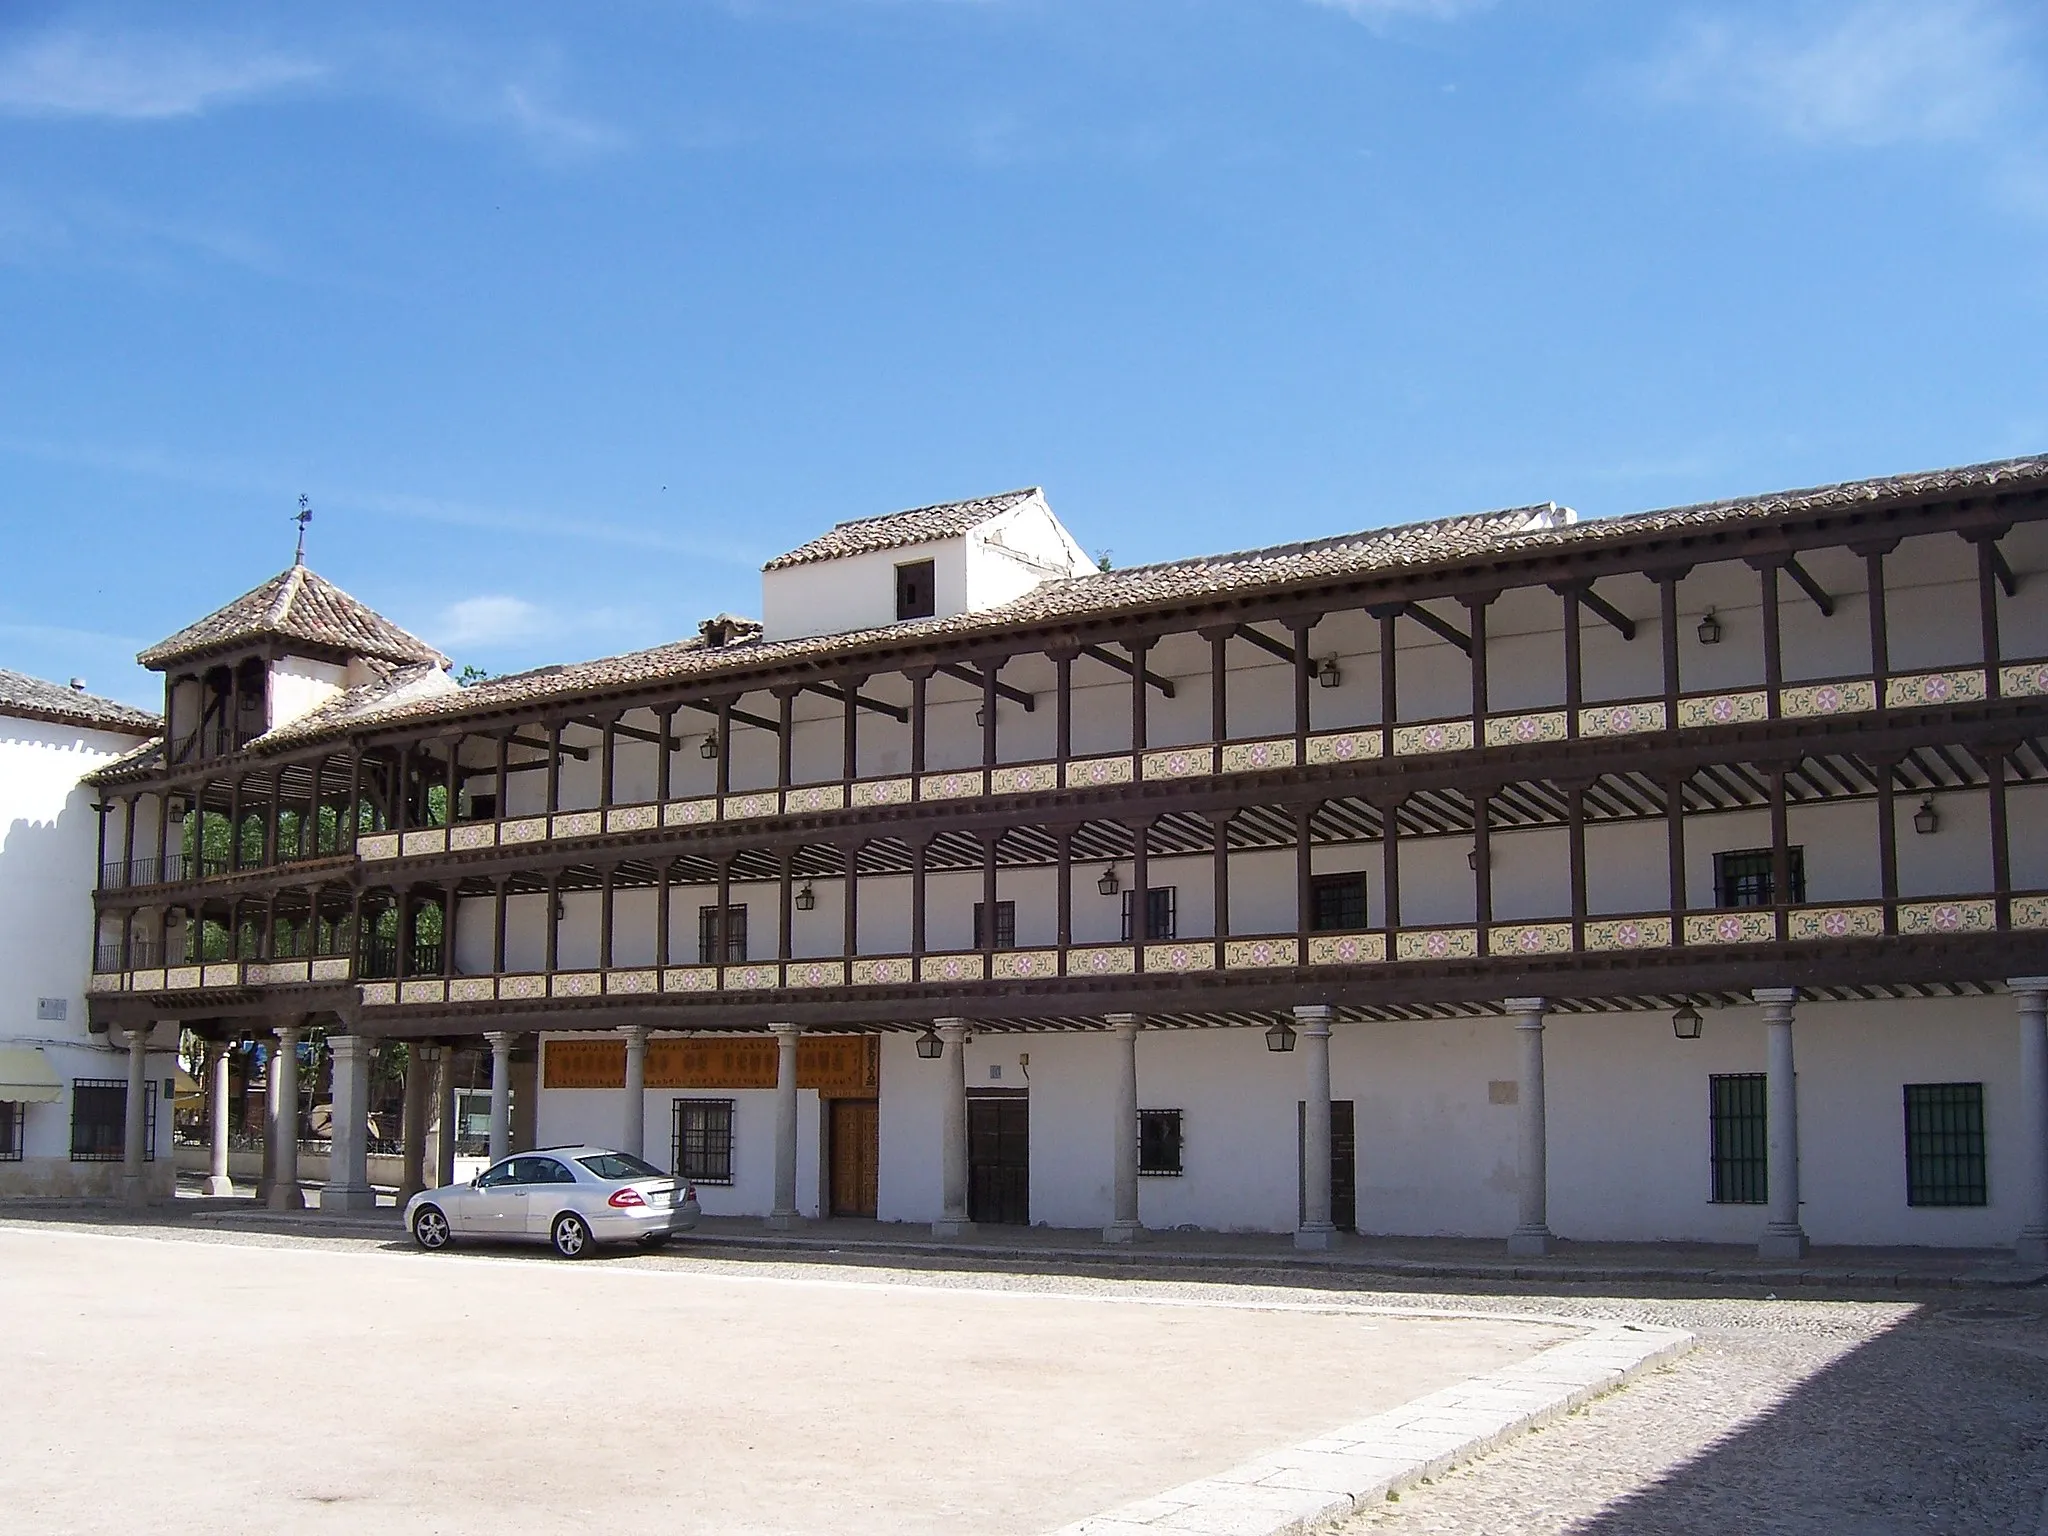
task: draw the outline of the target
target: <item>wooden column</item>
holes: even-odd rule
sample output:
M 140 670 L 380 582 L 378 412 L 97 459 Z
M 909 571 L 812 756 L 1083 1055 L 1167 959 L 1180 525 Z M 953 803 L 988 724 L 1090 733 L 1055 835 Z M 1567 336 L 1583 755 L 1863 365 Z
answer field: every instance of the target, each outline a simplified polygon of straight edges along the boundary
M 241 854 L 242 834 L 242 790 L 244 775 L 238 771 L 229 780 L 229 849 L 227 866 L 230 871 L 239 870 L 242 866 Z
M 123 857 L 122 861 L 123 873 L 122 884 L 124 890 L 134 885 L 134 855 L 136 795 L 123 796 Z
M 1581 622 L 1581 589 L 1574 584 L 1556 588 L 1562 600 L 1566 731 L 1569 738 L 1578 736 L 1579 713 L 1583 706 L 1583 642 Z
M 454 977 L 458 915 L 459 882 L 450 879 L 442 886 L 441 955 L 441 969 L 444 980 Z
M 1575 783 L 1567 787 L 1569 877 L 1574 952 L 1583 951 L 1588 906 L 1588 892 L 1584 810 L 1585 783 Z
M 1212 837 L 1212 867 L 1214 918 L 1214 935 L 1219 943 L 1229 938 L 1230 930 L 1229 895 L 1230 891 L 1228 834 L 1232 816 L 1227 811 L 1210 814 Z M 1217 962 L 1221 966 L 1223 958 L 1219 951 Z
M 1488 953 L 1484 931 L 1492 921 L 1490 837 L 1490 807 L 1493 788 L 1481 785 L 1473 791 L 1474 828 L 1473 863 L 1475 906 L 1475 920 L 1480 929 L 1480 954 Z
M 494 975 L 504 973 L 506 969 L 507 932 L 508 928 L 508 879 L 502 875 L 493 879 L 493 923 L 492 970 Z
M 1218 746 L 1228 739 L 1228 691 L 1227 650 L 1231 632 L 1228 627 L 1203 629 L 1200 633 L 1211 644 L 1211 740 Z
M 552 818 L 560 809 L 560 774 L 562 721 L 552 719 L 548 724 L 548 759 L 545 774 L 545 814 Z
M 461 784 L 460 753 L 466 733 L 457 733 L 447 739 L 447 763 L 444 790 L 445 800 L 443 816 L 444 828 L 452 829 L 458 820 L 459 798 Z
M 1860 546 L 1857 551 L 1865 561 L 1871 670 L 1876 681 L 1877 705 L 1882 710 L 1890 666 L 1885 558 L 1896 543 L 1889 542 L 1880 545 Z
M 917 963 L 926 951 L 926 902 L 927 898 L 926 861 L 927 846 L 920 835 L 914 835 L 909 842 L 911 858 L 911 915 L 910 948 L 913 959 L 913 978 L 917 979 L 920 968 Z
M 777 687 L 772 691 L 778 706 L 777 789 L 786 794 L 792 783 L 793 741 L 794 733 L 793 706 L 796 689 L 791 687 Z
M 401 835 L 410 827 L 408 799 L 410 771 L 411 743 L 398 744 L 393 754 L 395 762 L 395 783 L 389 790 L 390 809 L 388 815 L 389 829 Z
M 1470 633 L 1471 708 L 1474 744 L 1482 748 L 1486 741 L 1484 721 L 1489 709 L 1489 681 L 1486 624 L 1487 610 L 1496 593 L 1463 596 L 1460 601 L 1467 611 Z
M 778 862 L 778 931 L 777 959 L 786 962 L 792 958 L 793 894 L 793 866 L 795 849 L 785 846 L 777 850 Z
M 845 691 L 842 722 L 842 779 L 846 789 L 845 804 L 852 805 L 851 785 L 859 777 L 858 748 L 859 693 L 867 681 L 867 677 L 848 677 L 843 684 Z
M 1881 888 L 1881 896 L 1884 903 L 1884 931 L 1888 934 L 1897 933 L 1896 904 L 1899 898 L 1895 782 L 1895 772 L 1900 761 L 1899 757 L 1887 755 L 1873 760 L 1873 773 L 1876 789 L 1876 806 Z
M 982 763 L 985 771 L 993 769 L 997 762 L 998 744 L 997 734 L 998 717 L 997 675 L 1002 663 L 1001 659 L 991 658 L 984 661 L 980 668 L 982 692 L 981 714 Z
M 1667 571 L 1656 574 L 1659 596 L 1659 620 L 1666 730 L 1677 727 L 1677 703 L 1681 690 L 1680 652 L 1677 587 L 1685 571 Z
M 913 800 L 921 799 L 921 778 L 926 770 L 927 754 L 927 694 L 931 668 L 919 667 L 905 670 L 912 687 L 911 718 L 910 770 Z
M 1783 685 L 1782 633 L 1779 594 L 1779 562 L 1768 560 L 1754 563 L 1760 577 L 1764 667 L 1768 717 L 1776 720 L 1780 712 L 1780 691 Z
M 1684 917 L 1687 910 L 1685 821 L 1683 789 L 1687 776 L 1675 773 L 1665 779 L 1668 902 L 1672 929 L 1671 942 L 1675 947 L 1684 943 Z
M 602 725 L 600 776 L 600 809 L 607 811 L 615 804 L 615 772 L 617 727 L 621 716 L 613 713 L 605 715 Z
M 1300 945 L 1299 963 L 1308 964 L 1308 940 L 1313 928 L 1312 824 L 1316 805 L 1312 803 L 1295 808 L 1293 819 L 1294 826 L 1295 877 L 1297 906 L 1296 934 Z
M 1131 751 L 1140 757 L 1146 749 L 1148 737 L 1146 671 L 1149 650 L 1154 642 L 1150 637 L 1124 642 L 1132 662 L 1131 683 Z
M 544 969 L 550 974 L 558 969 L 560 915 L 561 905 L 559 872 L 551 869 L 547 876 L 545 895 L 545 920 Z
M 509 783 L 509 731 L 494 732 L 495 758 L 494 801 L 494 819 L 500 821 L 506 819 L 509 813 L 508 803 Z
M 996 947 L 995 939 L 997 895 L 997 857 L 1000 834 L 984 834 L 981 839 L 982 855 L 982 920 L 978 944 L 985 957 L 992 956 Z M 992 975 L 992 967 L 985 974 Z
M 335 852 L 353 852 L 360 830 L 362 787 L 363 750 L 359 741 L 351 744 L 349 802 L 346 812 L 346 827 L 338 820 Z
M 1776 937 L 1782 941 L 1785 931 L 1784 913 L 1792 903 L 1786 766 L 1781 763 L 1769 766 L 1770 784 L 1770 809 L 1772 841 L 1773 903 L 1775 909 Z
M 673 733 L 674 719 L 677 712 L 676 706 L 670 705 L 657 712 L 657 745 L 656 784 L 655 795 L 657 803 L 664 804 L 671 798 L 672 782 L 672 759 L 676 744 Z
M 859 855 L 864 845 L 861 840 L 850 840 L 842 845 L 843 869 L 843 953 L 849 962 L 859 954 Z
M 1297 765 L 1305 763 L 1307 754 L 1306 741 L 1311 728 L 1310 707 L 1310 685 L 1311 663 L 1309 654 L 1310 636 L 1317 619 L 1313 616 L 1305 616 L 1289 621 L 1293 642 L 1292 683 L 1293 687 L 1295 758 Z
M 1378 620 L 1379 636 L 1380 711 L 1383 736 L 1382 755 L 1385 760 L 1394 756 L 1393 731 L 1398 719 L 1398 676 L 1396 627 L 1398 611 L 1397 607 L 1370 610 Z
M 273 867 L 281 862 L 281 836 L 282 764 L 274 764 L 271 769 L 268 778 L 269 793 L 264 822 L 264 840 L 262 863 L 264 867 Z
M 410 888 L 400 888 L 395 894 L 394 973 L 401 982 L 412 972 L 413 920 L 413 900 Z
M 1056 847 L 1056 942 L 1062 952 L 1061 965 L 1064 972 L 1065 950 L 1072 945 L 1072 826 L 1062 825 L 1052 828 Z
M 711 963 L 721 966 L 727 965 L 730 950 L 731 856 L 719 856 L 716 862 L 715 911 L 712 927 L 713 947 Z
M 1144 947 L 1149 937 L 1149 836 L 1150 820 L 1141 818 L 1128 824 L 1132 835 L 1133 891 L 1131 901 L 1130 941 L 1136 946 L 1134 964 L 1139 973 L 1144 970 Z
M 1997 699 L 2000 695 L 2000 666 L 2002 657 L 1998 603 L 1998 584 L 1995 537 L 1987 533 L 1974 539 L 1977 567 L 1981 648 L 1986 679 L 1986 698 Z
M 608 971 L 614 966 L 614 922 L 616 866 L 609 862 L 603 867 L 600 905 L 599 968 Z
M 1065 765 L 1072 755 L 1072 699 L 1071 672 L 1074 653 L 1070 651 L 1057 651 L 1052 653 L 1056 674 L 1056 738 L 1055 755 L 1061 767 L 1063 782 Z
M 671 962 L 671 893 L 673 860 L 665 857 L 658 863 L 655 944 L 656 968 L 664 971 Z
M 1395 959 L 1395 932 L 1400 926 L 1400 899 L 1398 810 L 1406 797 L 1395 791 L 1386 794 L 1374 801 L 1381 813 L 1383 902 L 1387 941 L 1387 959 Z
M 2006 779 L 2007 756 L 2014 745 L 2010 743 L 1996 743 L 1981 749 L 1979 755 L 1987 776 L 1990 852 L 1998 924 L 2002 929 L 2010 926 L 2011 887 L 2010 852 Z
M 721 801 L 731 793 L 731 743 L 732 711 L 735 700 L 728 697 L 717 700 L 717 752 L 715 762 L 715 792 Z

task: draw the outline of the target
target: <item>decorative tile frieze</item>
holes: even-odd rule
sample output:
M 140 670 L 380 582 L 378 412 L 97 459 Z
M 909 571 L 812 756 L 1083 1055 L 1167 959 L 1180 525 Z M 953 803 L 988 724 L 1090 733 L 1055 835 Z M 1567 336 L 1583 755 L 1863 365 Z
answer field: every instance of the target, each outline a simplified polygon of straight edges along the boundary
M 450 851 L 466 851 L 492 847 L 496 844 L 497 827 L 495 822 L 472 822 L 459 824 L 448 831 L 448 844 Z
M 856 782 L 852 787 L 852 802 L 857 807 L 875 807 L 910 803 L 912 796 L 912 780 L 908 778 L 889 778 Z
M 1215 944 L 1209 941 L 1148 944 L 1143 949 L 1144 969 L 1147 973 L 1196 973 L 1215 970 Z
M 1597 705 L 1583 708 L 1579 711 L 1579 735 L 1586 738 L 1612 737 L 1661 731 L 1667 727 L 1666 705 L 1660 700 Z
M 451 980 L 448 986 L 448 1002 L 453 1003 L 469 1003 L 494 1001 L 496 996 L 496 983 L 493 977 L 464 977 Z
M 1982 701 L 1986 691 L 1986 675 L 1982 669 L 1954 669 L 1908 676 L 1895 676 L 1886 681 L 1885 708 L 1933 707 Z
M 597 810 L 583 810 L 556 814 L 552 819 L 552 835 L 557 838 L 569 838 L 595 836 L 604 830 L 604 817 L 602 812 Z
M 1768 718 L 1768 695 L 1761 690 L 1683 697 L 1678 702 L 1678 727 L 1685 729 L 1703 728 L 1760 722 Z
M 393 833 L 358 834 L 356 841 L 356 853 L 359 858 L 366 861 L 378 861 L 394 859 L 399 856 L 400 847 L 398 834 Z
M 622 833 L 649 830 L 658 826 L 660 817 L 660 807 L 653 804 L 638 804 L 613 808 L 606 813 L 605 823 L 607 832 Z
M 349 979 L 353 968 L 352 959 L 347 956 L 315 957 L 310 964 L 310 979 L 315 982 L 345 981 Z
M 122 991 L 128 979 L 123 973 L 93 973 L 88 982 L 88 991 L 94 993 L 103 993 Z
M 902 956 L 856 958 L 850 965 L 850 982 L 854 986 L 901 985 L 909 983 L 913 978 L 913 968 L 911 958 Z
M 2036 894 L 2016 895 L 2010 898 L 2010 926 L 2014 929 L 2038 930 L 2048 928 L 2048 895 Z
M 1308 942 L 1308 964 L 1313 965 L 1355 965 L 1384 963 L 1386 955 L 1386 935 L 1376 932 L 1339 934 L 1324 934 L 1312 936 Z
M 1780 690 L 1780 716 L 1787 718 L 1811 718 L 1870 712 L 1876 708 L 1876 687 L 1874 681 L 1866 679 L 1786 687 Z
M 569 998 L 592 997 L 602 995 L 604 988 L 604 977 L 601 971 L 557 972 L 549 977 L 549 996 L 557 998 Z
M 1264 937 L 1226 941 L 1223 945 L 1225 970 L 1291 968 L 1299 964 L 1299 944 L 1295 938 Z
M 1380 759 L 1384 751 L 1384 734 L 1379 728 L 1369 728 L 1310 737 L 1307 743 L 1307 762 L 1312 765 L 1329 765 Z
M 1394 753 L 1398 756 L 1430 754 L 1471 750 L 1474 744 L 1473 724 L 1470 718 L 1398 727 L 1393 732 Z
M 668 802 L 663 808 L 662 819 L 665 826 L 689 826 L 710 824 L 719 820 L 716 799 L 705 797 Z
M 1488 953 L 1497 958 L 1550 956 L 1571 953 L 1573 949 L 1573 930 L 1570 922 L 1507 924 L 1492 925 L 1487 932 Z
M 649 968 L 617 969 L 603 974 L 603 987 L 606 995 L 646 995 L 660 991 L 660 975 L 650 967 Z
M 446 1001 L 446 987 L 441 979 L 427 980 L 406 980 L 399 984 L 399 1003 L 408 1005 L 440 1003 Z
M 755 819 L 775 816 L 779 810 L 780 794 L 774 790 L 727 796 L 723 802 L 722 817 L 728 820 Z
M 501 846 L 517 845 L 545 841 L 548 835 L 547 817 L 527 817 L 504 821 L 501 825 L 499 840 Z
M 244 969 L 244 982 L 249 985 L 284 985 L 305 984 L 310 980 L 309 963 L 302 959 L 266 962 L 249 962 Z
M 983 954 L 974 952 L 923 956 L 920 967 L 920 980 L 929 983 L 958 983 L 984 980 Z
M 1584 946 L 1587 951 L 1609 951 L 1667 947 L 1671 944 L 1672 926 L 1669 917 L 1643 916 L 1592 920 L 1585 924 Z
M 782 981 L 780 965 L 772 963 L 727 966 L 723 969 L 722 984 L 725 990 L 760 990 L 778 988 Z
M 141 991 L 160 991 L 165 989 L 167 972 L 164 968 L 147 968 L 134 971 L 130 976 L 130 990 Z
M 788 962 L 786 985 L 792 988 L 809 988 L 836 987 L 844 985 L 845 963 L 838 960 L 805 960 Z
M 1072 760 L 1064 764 L 1064 783 L 1067 788 L 1098 788 L 1132 783 L 1134 779 L 1134 761 L 1129 755 Z
M 1396 958 L 1401 961 L 1439 961 L 1476 959 L 1479 952 L 1478 934 L 1474 928 L 1398 932 L 1396 936 Z
M 548 978 L 544 973 L 526 973 L 499 977 L 498 996 L 500 1000 L 528 1000 L 542 998 L 548 996 Z
M 203 978 L 200 984 L 207 988 L 239 986 L 242 981 L 240 964 L 235 962 L 205 964 L 203 972 Z
M 2040 696 L 2048 693 L 2048 662 L 2029 662 L 2004 666 L 2000 671 L 2000 694 L 2006 697 Z
M 1141 756 L 1141 777 L 1147 781 L 1184 779 L 1211 775 L 1215 770 L 1215 748 L 1204 745 L 1148 751 Z
M 1006 765 L 992 770 L 990 782 L 990 793 L 994 795 L 1006 795 L 1047 792 L 1058 788 L 1058 773 L 1056 763 L 1039 763 Z
M 1103 946 L 1069 949 L 1067 957 L 1067 976 L 1072 977 L 1130 975 L 1135 973 L 1135 950 L 1130 946 Z
M 1485 739 L 1487 747 L 1510 747 L 1562 741 L 1568 737 L 1567 716 L 1563 710 L 1490 717 L 1485 722 Z
M 202 976 L 201 967 L 194 965 L 168 967 L 165 977 L 165 990 L 197 989 L 202 985 Z
M 1902 903 L 1898 909 L 1898 932 L 1903 935 L 1912 935 L 1991 932 L 1997 927 L 1996 902 L 1988 899 L 1959 899 Z
M 982 770 L 974 769 L 925 774 L 921 779 L 919 787 L 920 798 L 925 801 L 938 801 L 979 797 L 985 793 L 985 778 Z
M 1260 772 L 1291 768 L 1297 764 L 1296 743 L 1290 738 L 1262 741 L 1227 743 L 1220 750 L 1221 771 L 1225 773 Z
M 992 974 L 996 980 L 1039 980 L 1057 977 L 1059 973 L 1059 955 L 1057 950 L 1000 950 L 993 955 Z
M 1787 915 L 1787 939 L 1797 941 L 1881 937 L 1884 931 L 1883 910 L 1879 905 L 1836 907 L 1804 907 L 1791 910 Z
M 662 972 L 662 991 L 675 993 L 706 993 L 716 991 L 718 987 L 717 969 L 710 966 L 672 967 Z
M 445 852 L 447 847 L 446 829 L 430 828 L 405 832 L 402 837 L 402 853 L 408 857 L 428 856 Z
M 1777 930 L 1775 914 L 1768 910 L 1757 909 L 1687 915 L 1684 920 L 1684 943 L 1689 946 L 1707 946 L 1776 942 Z
M 367 1007 L 394 1006 L 397 1001 L 397 986 L 395 982 L 365 982 L 359 985 L 359 1000 L 361 1005 Z
M 816 784 L 794 788 L 786 792 L 784 809 L 786 814 L 813 814 L 843 809 L 845 802 L 845 788 L 839 784 Z

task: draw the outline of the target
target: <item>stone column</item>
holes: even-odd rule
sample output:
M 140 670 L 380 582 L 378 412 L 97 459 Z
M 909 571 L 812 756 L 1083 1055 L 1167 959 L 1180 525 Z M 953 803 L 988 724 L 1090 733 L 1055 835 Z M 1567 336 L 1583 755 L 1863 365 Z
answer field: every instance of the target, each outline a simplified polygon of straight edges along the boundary
M 625 1084 L 619 1150 L 644 1158 L 645 1134 L 645 1080 L 649 1030 L 643 1026 L 629 1026 L 624 1031 L 626 1046 Z
M 1301 1150 L 1302 1218 L 1293 1238 L 1297 1249 L 1324 1250 L 1337 1246 L 1338 1238 L 1332 1217 L 1332 1139 L 1330 1049 L 1332 1010 L 1328 1005 L 1296 1005 L 1293 1012 L 1301 1040 L 1305 1081 Z
M 778 1050 L 776 1117 L 774 1205 L 766 1224 L 772 1230 L 791 1230 L 802 1223 L 797 1204 L 797 1160 L 798 1114 L 797 1067 L 799 1028 L 796 1024 L 773 1024 Z
M 124 1205 L 141 1206 L 149 1202 L 147 1168 L 148 1144 L 147 1104 L 152 1085 L 147 1076 L 147 1054 L 149 1037 L 153 1026 L 147 1023 L 129 1027 L 126 1039 L 128 1054 L 128 1083 L 125 1108 L 123 1164 L 120 1179 L 120 1198 Z
M 454 1185 L 457 1132 L 454 1075 L 456 1050 L 445 1044 L 439 1047 L 435 1062 L 434 1088 L 435 1116 L 438 1123 L 435 1151 L 434 1187 L 440 1188 Z
M 491 1101 L 489 1143 L 489 1159 L 494 1163 L 510 1155 L 511 1059 L 515 1035 L 509 1032 L 496 1031 L 485 1034 L 492 1053 Z
M 429 1086 L 434 1070 L 435 1048 L 422 1042 L 410 1042 L 403 1082 L 403 1101 L 401 1135 L 401 1180 L 397 1200 L 401 1207 L 415 1194 L 425 1189 L 425 1147 L 429 1118 Z
M 1793 1020 L 1798 988 L 1773 988 L 1753 990 L 1753 999 L 1762 1009 L 1767 1029 L 1767 1222 L 1758 1246 L 1759 1256 L 1766 1259 L 1796 1259 L 1804 1256 L 1808 1245 L 1800 1220 L 1799 1162 Z
M 1508 999 L 1505 1006 L 1515 1016 L 1521 1054 L 1517 1100 L 1519 1140 L 1518 1225 L 1508 1238 L 1508 1250 L 1511 1256 L 1541 1256 L 1550 1253 L 1553 1239 L 1547 1224 L 1547 1123 L 1545 1093 L 1544 1035 L 1547 1001 L 1540 998 Z
M 231 1104 L 231 1042 L 215 1042 L 210 1062 L 208 1093 L 210 1102 L 210 1168 L 204 1191 L 210 1197 L 231 1197 L 234 1192 L 229 1166 L 230 1160 L 229 1128 Z
M 2019 1063 L 2020 1114 L 2022 1143 L 2019 1187 L 2021 1224 L 2015 1246 L 2016 1260 L 2029 1265 L 2048 1265 L 2048 976 L 2011 979 L 2007 984 L 2014 995 L 2020 1018 Z
M 965 1046 L 969 1032 L 967 1021 L 959 1019 L 936 1020 L 936 1031 L 944 1044 L 945 1100 L 942 1110 L 942 1213 L 933 1224 L 933 1235 L 949 1239 L 973 1234 L 975 1227 L 968 1214 L 969 1160 L 968 1156 Z
M 339 1034 L 327 1037 L 332 1069 L 332 1110 L 329 1176 L 319 1195 L 320 1210 L 374 1210 L 377 1196 L 367 1177 L 368 1111 L 372 1042 L 363 1036 Z
M 1102 1230 L 1104 1242 L 1129 1244 L 1143 1235 L 1139 1215 L 1139 1117 L 1136 1040 L 1143 1021 L 1139 1015 L 1125 1013 L 1108 1015 L 1114 1043 L 1116 1099 L 1112 1114 L 1114 1183 L 1112 1221 Z
M 272 1101 L 275 1107 L 275 1153 L 273 1180 L 268 1203 L 270 1210 L 303 1210 L 305 1203 L 299 1183 L 297 1156 L 298 1104 L 297 1049 L 300 1026 L 296 1021 L 279 1025 L 276 1030 L 277 1050 L 271 1069 Z
M 261 1152 L 261 1170 L 255 1194 L 256 1203 L 267 1208 L 275 1181 L 278 1137 L 277 1125 L 278 1099 L 277 1046 L 274 1038 L 265 1045 L 265 1089 L 263 1101 L 263 1130 Z

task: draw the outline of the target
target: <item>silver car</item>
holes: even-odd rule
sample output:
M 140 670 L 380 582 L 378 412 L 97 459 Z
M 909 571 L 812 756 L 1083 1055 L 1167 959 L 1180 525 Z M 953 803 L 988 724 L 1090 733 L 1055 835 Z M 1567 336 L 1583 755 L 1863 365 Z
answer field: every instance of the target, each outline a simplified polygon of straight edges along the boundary
M 421 1249 L 439 1250 L 455 1239 L 546 1241 L 561 1257 L 579 1258 L 600 1242 L 660 1243 L 676 1232 L 694 1229 L 700 1214 L 695 1188 L 630 1154 L 595 1146 L 562 1146 L 517 1154 L 490 1166 L 469 1183 L 422 1191 L 407 1202 L 405 1224 Z

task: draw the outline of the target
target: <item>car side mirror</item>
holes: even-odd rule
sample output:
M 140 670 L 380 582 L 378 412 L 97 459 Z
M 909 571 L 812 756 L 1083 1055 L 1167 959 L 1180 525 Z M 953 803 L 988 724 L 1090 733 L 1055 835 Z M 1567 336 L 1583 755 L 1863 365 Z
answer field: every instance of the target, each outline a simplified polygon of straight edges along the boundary
M 481 1188 L 483 1185 L 483 1173 L 480 1172 L 473 1176 L 470 1182 L 470 1187 L 475 1188 Z

